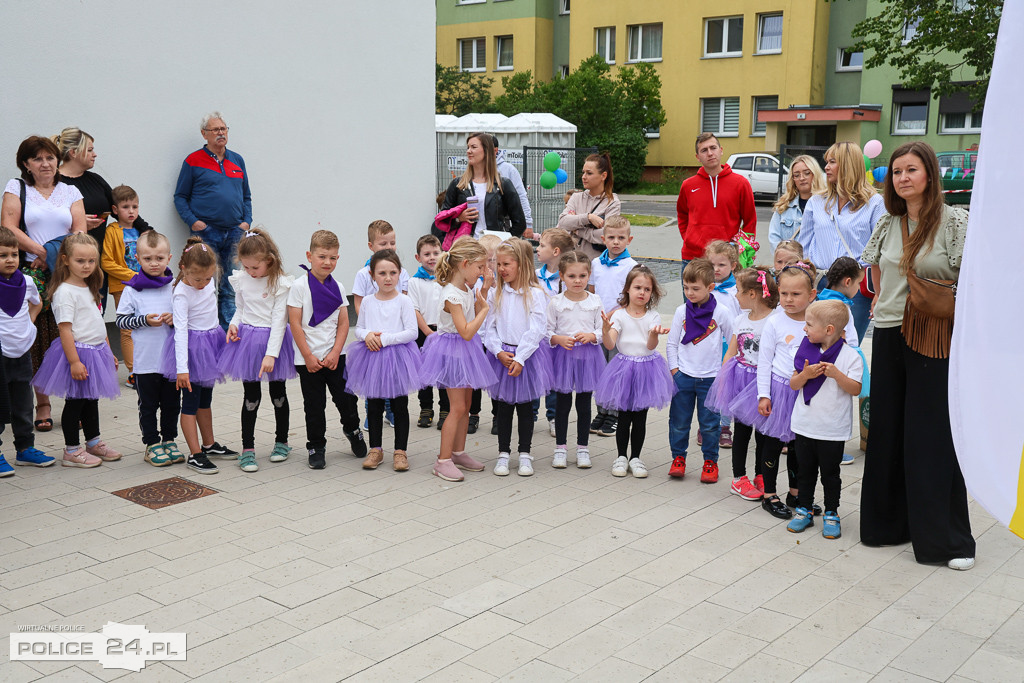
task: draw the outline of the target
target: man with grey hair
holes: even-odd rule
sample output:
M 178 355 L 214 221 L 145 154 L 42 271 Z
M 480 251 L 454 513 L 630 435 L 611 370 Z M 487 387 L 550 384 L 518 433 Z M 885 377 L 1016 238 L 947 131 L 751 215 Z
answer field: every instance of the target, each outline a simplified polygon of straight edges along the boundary
M 197 234 L 217 252 L 222 273 L 219 291 L 219 317 L 221 325 L 226 329 L 235 311 L 235 294 L 228 280 L 235 266 L 234 257 L 236 245 L 252 221 L 251 195 L 244 160 L 240 155 L 227 149 L 228 128 L 220 112 L 215 111 L 204 117 L 201 123 L 201 135 L 207 141 L 204 146 L 186 157 L 180 171 L 174 196 L 176 210 L 193 234 Z

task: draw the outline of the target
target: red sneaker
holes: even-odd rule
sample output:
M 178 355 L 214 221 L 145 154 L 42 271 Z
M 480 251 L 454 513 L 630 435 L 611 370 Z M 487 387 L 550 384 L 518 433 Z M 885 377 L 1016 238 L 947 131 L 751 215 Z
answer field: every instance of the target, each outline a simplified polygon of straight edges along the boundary
M 763 496 L 763 492 L 757 489 L 749 480 L 745 475 L 738 479 L 734 479 L 731 484 L 730 492 L 741 497 L 743 499 L 753 501 L 760 500 Z
M 673 459 L 673 461 L 669 471 L 669 476 L 682 479 L 685 475 L 686 469 L 686 461 L 684 456 L 678 456 Z
M 760 492 L 763 497 L 764 493 L 764 488 L 763 475 L 759 474 L 755 476 L 753 483 L 754 487 Z
M 717 463 L 709 460 L 705 460 L 704 463 L 700 480 L 703 483 L 715 483 L 718 481 L 719 471 Z

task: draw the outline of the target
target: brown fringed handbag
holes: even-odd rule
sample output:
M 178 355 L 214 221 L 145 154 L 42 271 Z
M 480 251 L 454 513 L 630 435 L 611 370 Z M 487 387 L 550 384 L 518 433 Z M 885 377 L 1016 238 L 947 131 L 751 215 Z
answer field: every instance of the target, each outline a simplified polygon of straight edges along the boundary
M 949 358 L 954 318 L 957 281 L 925 278 L 917 275 L 913 268 L 906 273 L 910 292 L 907 297 L 902 326 L 902 333 L 909 348 L 918 353 L 931 358 Z M 909 237 L 908 220 L 905 215 L 901 221 L 903 244 L 905 249 Z

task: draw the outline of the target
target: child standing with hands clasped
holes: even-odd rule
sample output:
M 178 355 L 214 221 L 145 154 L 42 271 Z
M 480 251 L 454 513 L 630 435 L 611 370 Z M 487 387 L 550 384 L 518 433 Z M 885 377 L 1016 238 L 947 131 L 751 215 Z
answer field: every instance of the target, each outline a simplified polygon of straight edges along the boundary
M 269 392 L 275 414 L 275 443 L 269 458 L 270 462 L 286 461 L 291 451 L 288 440 L 290 410 L 284 381 L 296 377 L 293 347 L 287 321 L 288 291 L 293 278 L 285 274 L 278 248 L 267 232 L 258 226 L 245 231 L 237 246 L 238 259 L 243 268 L 235 271 L 229 280 L 235 292 L 236 309 L 226 335 L 226 347 L 220 359 L 220 370 L 226 377 L 242 381 L 244 394 L 241 415 L 243 450 L 238 460 L 239 468 L 246 472 L 258 471 L 255 453 L 255 425 L 262 396 L 261 381 L 269 381 Z
M 557 397 L 555 422 L 556 444 L 551 466 L 560 469 L 567 467 L 567 438 L 569 414 L 572 407 L 574 392 L 577 417 L 576 463 L 578 468 L 586 469 L 591 467 L 589 448 L 589 425 L 591 417 L 591 399 L 605 366 L 604 356 L 599 345 L 602 340 L 601 300 L 597 295 L 585 290 L 591 274 L 591 263 L 588 255 L 578 251 L 569 251 L 561 257 L 559 268 L 563 291 L 549 301 L 547 309 L 547 334 L 552 348 L 552 385 Z
M 631 472 L 636 479 L 648 477 L 647 468 L 639 458 L 645 438 L 647 413 L 650 408 L 662 408 L 670 403 L 675 389 L 666 361 L 656 350 L 659 335 L 668 334 L 670 330 L 662 326 L 656 307 L 663 293 L 652 271 L 644 265 L 638 265 L 629 271 L 618 303 L 620 307 L 611 314 L 602 311 L 602 333 L 604 348 L 617 350 L 617 354 L 607 366 L 594 394 L 596 403 L 618 411 L 618 429 L 616 436 L 618 456 L 612 467 L 613 476 L 622 477 Z
M 102 274 L 99 268 L 99 249 L 95 240 L 83 232 L 68 236 L 61 244 L 54 273 L 49 285 L 51 305 L 59 330 L 59 338 L 53 341 L 33 379 L 33 384 L 38 391 L 48 395 L 65 397 L 65 403 L 61 418 L 65 446 L 62 465 L 89 468 L 120 459 L 121 454 L 107 446 L 100 438 L 98 398 L 116 398 L 119 394 L 117 364 L 108 344 L 105 325 L 99 310 Z M 80 446 L 79 424 L 86 439 L 85 449 Z
M 850 438 L 852 429 L 851 397 L 860 393 L 863 364 L 858 354 L 845 343 L 840 334 L 851 318 L 849 310 L 839 300 L 814 301 L 806 309 L 805 336 L 796 352 L 790 386 L 799 392 L 792 414 L 792 424 L 799 461 L 799 490 L 794 518 L 786 525 L 789 531 L 798 533 L 813 525 L 812 507 L 814 490 L 819 471 L 824 493 L 823 537 L 834 540 L 842 535 L 838 513 L 841 485 L 840 468 L 845 442 Z
M 532 401 L 549 392 L 551 385 L 549 358 L 539 350 L 541 342 L 546 336 L 547 321 L 546 316 L 547 300 L 539 285 L 533 267 L 533 249 L 526 241 L 513 237 L 497 248 L 497 283 L 488 300 L 489 310 L 484 327 L 484 343 L 490 354 L 488 358 L 498 381 L 489 390 L 496 412 L 495 420 L 498 427 L 498 458 L 494 468 L 495 476 L 508 476 L 513 415 L 518 416 L 518 475 L 527 477 L 533 474 L 531 449 L 533 428 Z
M 402 266 L 396 253 L 390 249 L 376 252 L 370 260 L 370 269 L 377 287 L 377 292 L 363 299 L 355 331 L 356 341 L 348 346 L 347 391 L 368 399 L 369 451 L 362 465 L 364 469 L 375 469 L 383 462 L 382 432 L 386 398 L 390 400 L 393 415 L 394 437 L 393 470 L 408 471 L 407 447 L 409 431 L 408 395 L 420 388 L 419 375 L 420 354 L 415 342 L 417 332 L 416 315 L 411 299 L 397 290 Z
M 469 408 L 473 390 L 492 387 L 497 379 L 487 360 L 477 333 L 483 325 L 489 310 L 487 301 L 488 287 L 486 283 L 474 296 L 474 283 L 483 276 L 486 269 L 487 252 L 473 238 L 463 237 L 456 241 L 448 252 L 441 255 L 436 271 L 437 280 L 442 285 L 441 308 L 437 333 L 429 336 L 422 350 L 421 382 L 446 389 L 449 397 L 450 412 L 442 427 L 440 454 L 432 470 L 434 475 L 447 481 L 464 481 L 464 475 L 458 470 L 482 471 L 485 466 L 464 451 L 469 419 Z
M 187 466 L 200 474 L 216 474 L 220 469 L 209 460 L 210 456 L 234 460 L 239 453 L 216 442 L 214 438 L 211 406 L 214 384 L 223 381 L 223 374 L 218 370 L 220 357 L 226 344 L 224 332 L 219 325 L 216 283 L 218 268 L 217 254 L 197 234 L 188 239 L 178 263 L 179 271 L 172 290 L 172 312 L 175 332 L 165 345 L 163 355 L 163 375 L 175 380 L 177 389 L 184 390 L 181 405 L 181 426 L 189 451 Z
M 706 405 L 707 394 L 721 367 L 723 341 L 731 338 L 734 315 L 711 294 L 714 283 L 714 268 L 708 259 L 698 258 L 690 261 L 685 267 L 682 274 L 685 303 L 677 308 L 667 342 L 668 362 L 676 390 L 671 402 L 669 417 L 669 436 L 673 460 L 668 476 L 684 478 L 686 469 L 686 455 L 694 409 L 697 413 L 699 428 L 703 438 L 701 443 L 704 459 L 701 477 L 702 483 L 717 483 L 718 477 L 719 436 L 721 416 Z
M 180 395 L 175 382 L 162 375 L 163 348 L 173 336 L 172 293 L 172 275 L 168 266 L 171 257 L 170 244 L 166 236 L 151 230 L 139 236 L 136 249 L 140 270 L 126 282 L 119 299 L 115 323 L 118 328 L 131 334 L 135 351 L 136 369 L 134 385 L 138 396 L 139 419 L 143 442 L 146 446 L 145 461 L 158 467 L 185 462 L 185 455 L 179 450 L 175 441 L 178 434 L 177 424 L 180 412 Z M 156 417 L 160 413 L 159 425 Z

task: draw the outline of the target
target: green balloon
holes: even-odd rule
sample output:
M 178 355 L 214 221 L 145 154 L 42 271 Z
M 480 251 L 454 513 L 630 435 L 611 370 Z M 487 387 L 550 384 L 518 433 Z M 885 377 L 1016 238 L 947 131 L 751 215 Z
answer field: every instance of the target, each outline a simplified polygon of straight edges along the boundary
M 864 155 L 865 168 L 866 172 L 871 170 L 871 159 L 866 155 Z
M 561 156 L 556 152 L 548 152 L 543 159 L 543 164 L 546 171 L 553 172 L 557 170 L 561 165 Z
M 555 187 L 557 180 L 555 173 L 551 171 L 546 171 L 539 177 L 539 182 L 543 189 L 551 189 Z

